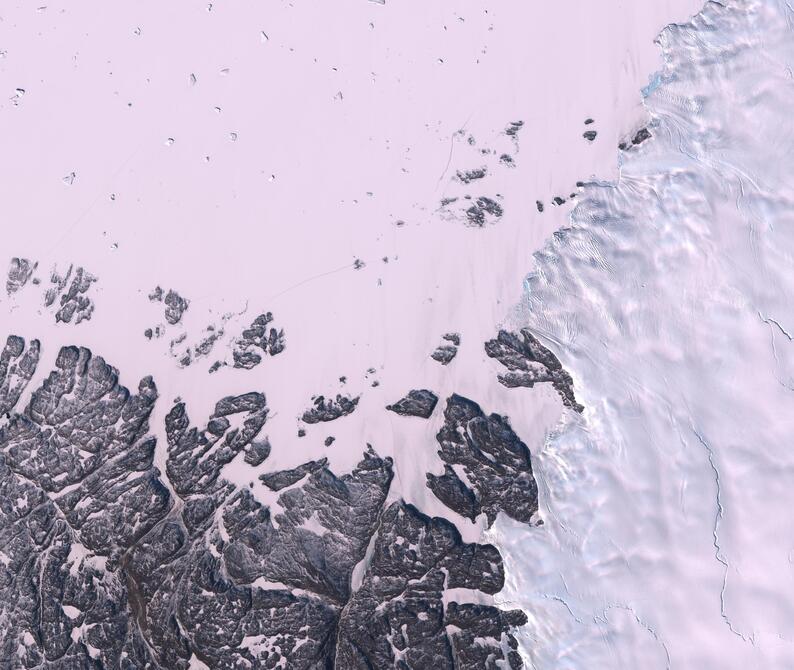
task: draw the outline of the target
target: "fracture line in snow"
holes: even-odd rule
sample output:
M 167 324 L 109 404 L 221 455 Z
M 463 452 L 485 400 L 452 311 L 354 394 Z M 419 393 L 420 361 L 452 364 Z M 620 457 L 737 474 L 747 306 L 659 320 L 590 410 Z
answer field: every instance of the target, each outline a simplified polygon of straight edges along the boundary
M 721 615 L 726 624 L 732 632 L 746 642 L 751 640 L 736 629 L 733 625 L 726 612 L 725 601 L 729 564 L 723 554 L 719 539 L 719 526 L 724 514 L 724 507 L 722 501 L 721 477 L 715 462 L 714 451 L 692 424 L 692 431 L 706 451 L 708 458 L 709 464 L 714 474 L 716 486 L 716 497 L 717 507 L 712 534 L 713 534 L 713 544 L 715 548 L 715 558 L 724 568 L 723 581 L 720 593 L 720 607 Z
M 565 607 L 572 618 L 578 623 L 584 625 L 585 621 L 578 617 L 574 612 L 566 600 L 560 596 L 555 594 L 545 594 L 541 594 L 542 598 L 555 601 L 561 603 Z
M 666 643 L 659 635 L 654 628 L 638 615 L 631 605 L 626 604 L 616 603 L 604 608 L 601 619 L 604 623 L 608 623 L 607 613 L 609 610 L 618 609 L 626 611 L 630 613 L 638 624 L 648 632 L 663 649 L 666 655 L 666 670 L 670 670 L 671 666 L 671 657 Z M 599 617 L 595 616 L 594 621 L 598 622 Z
M 776 320 L 770 317 L 764 317 L 759 310 L 758 314 L 760 319 L 765 323 L 770 324 L 774 324 L 785 337 L 790 341 L 794 341 L 794 337 Z
M 772 353 L 776 364 L 780 365 L 780 360 L 778 356 L 777 348 L 775 343 L 774 328 L 775 327 L 790 341 L 794 341 L 794 337 L 786 331 L 780 323 L 774 319 L 770 318 L 765 318 L 759 310 L 758 315 L 762 322 L 766 324 L 770 327 Z M 787 383 L 780 378 L 776 373 L 773 373 L 778 383 L 786 389 L 790 391 L 794 391 L 794 387 L 791 383 Z

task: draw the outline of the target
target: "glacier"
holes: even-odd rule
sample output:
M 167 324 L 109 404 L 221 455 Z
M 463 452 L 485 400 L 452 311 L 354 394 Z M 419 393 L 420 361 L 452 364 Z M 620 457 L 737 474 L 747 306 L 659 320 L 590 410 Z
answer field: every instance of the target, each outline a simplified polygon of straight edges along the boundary
M 794 668 L 794 504 L 792 435 L 794 427 L 794 302 L 794 188 L 790 179 L 794 168 L 794 8 L 783 0 L 739 0 L 709 3 L 688 23 L 668 26 L 657 39 L 665 64 L 643 92 L 652 139 L 619 153 L 619 180 L 590 182 L 567 227 L 555 233 L 535 258 L 537 264 L 525 282 L 525 296 L 510 318 L 535 332 L 550 346 L 573 377 L 584 415 L 567 414 L 536 457 L 544 534 L 501 517 L 490 534 L 504 552 L 509 584 L 498 598 L 529 613 L 530 621 L 519 637 L 530 668 Z

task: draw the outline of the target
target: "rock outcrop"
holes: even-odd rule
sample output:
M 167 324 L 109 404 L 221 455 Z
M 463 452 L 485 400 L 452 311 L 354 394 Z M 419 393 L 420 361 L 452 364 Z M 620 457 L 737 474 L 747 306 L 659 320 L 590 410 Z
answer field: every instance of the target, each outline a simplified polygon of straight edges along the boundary
M 510 371 L 497 377 L 501 383 L 508 388 L 523 387 L 532 387 L 538 383 L 550 382 L 560 396 L 565 406 L 581 413 L 585 408 L 576 401 L 573 386 L 573 381 L 570 375 L 562 366 L 558 358 L 525 328 L 518 333 L 513 333 L 500 329 L 497 338 L 486 342 L 485 349 L 488 356 L 496 359 Z
M 305 423 L 312 424 L 331 421 L 350 414 L 355 410 L 359 401 L 360 397 L 349 397 L 338 394 L 335 399 L 328 399 L 321 395 L 313 398 L 313 407 L 305 411 L 301 418 Z
M 386 409 L 403 416 L 413 416 L 426 419 L 430 417 L 438 401 L 438 397 L 433 392 L 426 389 L 412 390 L 405 396 L 394 404 L 387 405 Z
M 497 414 L 486 415 L 477 403 L 454 393 L 448 400 L 444 411 L 445 423 L 437 435 L 440 459 L 446 464 L 444 474 L 439 477 L 428 472 L 427 485 L 440 501 L 462 516 L 473 520 L 481 513 L 485 513 L 489 527 L 494 522 L 498 513 L 502 512 L 521 522 L 528 523 L 538 508 L 537 487 L 532 471 L 530 451 L 512 429 L 507 419 Z

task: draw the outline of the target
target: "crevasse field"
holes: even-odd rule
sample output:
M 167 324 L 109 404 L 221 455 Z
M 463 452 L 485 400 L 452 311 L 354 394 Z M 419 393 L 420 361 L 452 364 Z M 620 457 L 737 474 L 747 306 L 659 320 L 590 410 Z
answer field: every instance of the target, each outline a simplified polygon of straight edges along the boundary
M 525 652 L 537 668 L 794 668 L 793 400 L 794 174 L 794 8 L 783 0 L 709 2 L 691 23 L 667 27 L 658 39 L 666 63 L 644 92 L 653 139 L 623 153 L 617 183 L 590 183 L 567 228 L 558 232 L 537 257 L 537 266 L 526 281 L 526 297 L 514 318 L 544 336 L 574 377 L 585 415 L 566 418 L 536 457 L 545 534 L 500 519 L 494 534 L 504 549 L 509 587 L 500 597 L 530 613 L 530 623 L 520 634 Z

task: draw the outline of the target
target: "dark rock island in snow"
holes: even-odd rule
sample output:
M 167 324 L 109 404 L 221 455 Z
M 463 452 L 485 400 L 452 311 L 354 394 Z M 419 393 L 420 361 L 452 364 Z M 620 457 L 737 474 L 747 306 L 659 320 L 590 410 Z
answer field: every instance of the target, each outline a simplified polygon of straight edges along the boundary
M 270 326 L 274 318 L 270 311 L 257 316 L 248 328 L 244 330 L 239 338 L 235 341 L 233 351 L 234 368 L 252 369 L 261 363 L 264 355 L 274 356 L 282 352 L 285 347 L 285 339 L 284 330 Z
M 438 401 L 438 397 L 431 391 L 423 389 L 421 390 L 412 390 L 404 397 L 395 403 L 386 407 L 386 409 L 404 416 L 414 416 L 427 419 L 432 413 Z
M 360 398 L 361 397 L 348 397 L 337 394 L 336 399 L 327 399 L 323 396 L 316 396 L 313 400 L 313 406 L 304 412 L 301 418 L 305 423 L 312 424 L 331 421 L 350 414 L 355 410 Z
M 510 371 L 497 377 L 505 387 L 532 387 L 537 383 L 549 382 L 558 392 L 565 406 L 580 413 L 585 409 L 576 401 L 573 389 L 573 381 L 569 373 L 563 369 L 557 357 L 526 329 L 522 329 L 519 333 L 512 333 L 503 330 L 499 331 L 497 338 L 486 342 L 485 349 L 488 356 L 496 359 Z
M 11 295 L 17 292 L 25 286 L 31 278 L 38 264 L 26 258 L 15 257 L 11 259 L 7 275 L 6 288 L 7 295 Z
M 431 358 L 444 365 L 449 364 L 455 357 L 461 342 L 460 334 L 456 333 L 447 333 L 441 338 L 450 344 L 442 344 L 437 347 L 431 355 Z
M 172 325 L 178 324 L 181 320 L 184 313 L 189 308 L 189 301 L 181 296 L 174 289 L 169 289 L 167 293 L 158 285 L 149 295 L 149 300 L 153 302 L 161 302 L 165 304 L 164 317 L 167 322 Z
M 73 323 L 78 324 L 84 321 L 90 320 L 94 309 L 94 304 L 91 298 L 86 295 L 93 283 L 98 279 L 83 268 L 70 265 L 66 273 L 62 275 L 56 270 L 52 271 L 50 278 L 51 287 L 46 291 L 44 303 L 46 307 L 54 306 L 56 322 Z

